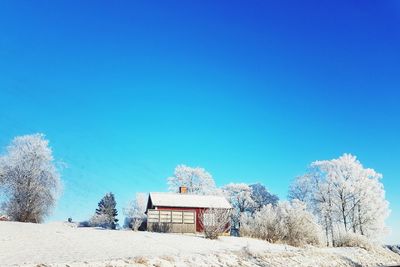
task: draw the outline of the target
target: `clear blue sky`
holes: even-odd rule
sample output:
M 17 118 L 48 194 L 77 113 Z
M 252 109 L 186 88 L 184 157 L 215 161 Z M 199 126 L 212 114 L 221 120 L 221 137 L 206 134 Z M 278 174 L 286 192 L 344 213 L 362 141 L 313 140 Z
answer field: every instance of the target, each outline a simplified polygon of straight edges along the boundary
M 365 166 L 381 171 L 392 211 L 388 224 L 394 231 L 388 240 L 400 242 L 400 1 L 120 1 L 112 2 L 92 1 L 4 1 L 0 2 L 0 145 L 3 149 L 15 135 L 43 132 L 51 142 L 56 158 L 69 164 L 63 171 L 64 191 L 52 220 L 66 219 L 69 215 L 77 220 L 86 219 L 93 213 L 98 201 L 105 192 L 115 192 L 120 209 L 137 192 L 166 191 L 166 179 L 180 163 L 207 168 L 220 186 L 230 182 L 261 182 L 284 200 L 290 180 L 304 172 L 308 164 L 314 160 L 335 158 L 344 153 L 356 154 Z

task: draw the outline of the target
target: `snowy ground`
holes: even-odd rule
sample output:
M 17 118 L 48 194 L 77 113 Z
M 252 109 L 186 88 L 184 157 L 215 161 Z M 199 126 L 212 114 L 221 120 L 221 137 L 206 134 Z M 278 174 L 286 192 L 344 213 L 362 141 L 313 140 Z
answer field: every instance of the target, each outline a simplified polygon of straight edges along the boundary
M 196 236 L 125 231 L 116 231 L 86 228 L 78 228 L 74 225 L 65 223 L 35 224 L 27 224 L 12 222 L 0 222 L 0 266 L 7 266 L 105 266 L 248 266 L 371 266 L 400 264 L 400 256 L 387 250 L 381 249 L 371 252 L 355 248 L 317 248 L 311 247 L 299 249 L 284 245 L 270 244 L 264 241 L 246 238 L 226 237 L 213 241 Z

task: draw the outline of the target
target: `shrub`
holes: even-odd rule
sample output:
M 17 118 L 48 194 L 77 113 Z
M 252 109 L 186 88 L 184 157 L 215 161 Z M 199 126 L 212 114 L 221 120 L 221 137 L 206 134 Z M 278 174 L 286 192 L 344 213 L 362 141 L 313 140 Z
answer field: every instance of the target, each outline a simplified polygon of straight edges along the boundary
M 81 221 L 83 222 L 79 222 L 78 227 L 90 227 L 90 222 L 88 221 Z
M 131 228 L 133 231 L 137 231 L 146 223 L 146 219 L 140 218 L 132 218 L 131 224 Z
M 124 223 L 123 228 L 126 228 L 131 229 L 134 231 L 146 231 L 147 229 L 147 218 L 131 218 L 127 217 L 124 219 Z
M 284 223 L 286 226 L 285 238 L 289 244 L 296 246 L 302 246 L 306 244 L 319 245 L 321 244 L 321 228 L 316 221 L 311 213 L 306 210 L 305 204 L 297 200 L 295 200 L 290 203 L 286 202 L 282 206 L 284 217 Z
M 341 247 L 357 247 L 362 248 L 368 250 L 372 250 L 373 248 L 373 244 L 369 241 L 367 237 L 362 235 L 349 232 L 340 236 L 336 242 L 336 246 Z
M 205 237 L 209 239 L 217 239 L 220 234 L 225 233 L 229 229 L 230 211 L 225 209 L 219 209 L 211 208 L 203 210 L 200 214 L 200 223 L 203 229 Z
M 111 228 L 112 228 L 112 223 L 109 218 L 106 214 L 96 214 L 92 216 L 92 217 L 89 221 L 90 226 L 93 227 Z
M 321 245 L 321 231 L 320 227 L 316 222 L 312 214 L 307 211 L 304 203 L 297 200 L 290 202 L 282 202 L 275 206 L 269 205 L 265 206 L 258 212 L 253 215 L 243 215 L 240 233 L 243 236 L 248 236 L 265 240 L 275 243 L 280 242 L 295 246 L 302 246 L 308 244 L 317 245 Z
M 136 256 L 133 260 L 134 263 L 144 265 L 148 265 L 148 259 L 142 256 Z

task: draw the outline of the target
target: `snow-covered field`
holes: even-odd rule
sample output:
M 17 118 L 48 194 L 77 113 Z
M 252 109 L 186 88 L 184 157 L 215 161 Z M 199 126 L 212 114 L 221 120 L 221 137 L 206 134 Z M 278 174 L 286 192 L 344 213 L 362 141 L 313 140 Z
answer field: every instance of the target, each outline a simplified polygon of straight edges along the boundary
M 378 249 L 372 252 L 356 248 L 296 248 L 284 245 L 271 244 L 264 241 L 247 238 L 223 237 L 218 240 L 207 240 L 198 236 L 125 231 L 116 231 L 87 228 L 78 228 L 73 224 L 64 223 L 32 224 L 9 222 L 0 222 L 0 266 L 7 266 L 130 266 L 371 266 L 400 264 L 400 256 L 385 249 Z

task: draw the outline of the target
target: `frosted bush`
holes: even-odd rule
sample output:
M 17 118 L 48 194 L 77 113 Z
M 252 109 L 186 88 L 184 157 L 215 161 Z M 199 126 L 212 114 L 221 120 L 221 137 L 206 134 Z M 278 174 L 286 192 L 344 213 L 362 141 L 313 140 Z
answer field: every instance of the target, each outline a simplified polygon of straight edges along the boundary
M 104 214 L 96 214 L 92 216 L 89 222 L 89 225 L 92 227 L 96 227 L 111 228 L 111 225 L 110 220 L 108 216 Z
M 321 228 L 317 223 L 314 217 L 311 213 L 307 211 L 304 203 L 297 200 L 290 202 L 284 202 L 277 208 L 282 210 L 277 212 L 284 215 L 281 219 L 281 226 L 283 221 L 283 227 L 285 235 L 285 238 L 289 244 L 297 246 L 301 246 L 306 244 L 319 245 L 321 242 Z
M 210 208 L 210 209 L 203 210 L 200 214 L 200 224 L 203 228 L 205 237 L 209 239 L 218 239 L 219 235 L 227 232 L 230 226 L 229 222 L 230 218 L 230 211 L 225 209 Z
M 307 211 L 304 203 L 297 201 L 290 202 L 280 202 L 277 206 L 267 205 L 253 215 L 243 215 L 240 234 L 243 236 L 248 236 L 265 240 L 275 243 L 285 243 L 296 246 L 302 246 L 308 244 L 317 245 L 321 245 L 321 228 L 316 222 L 312 214 Z
M 372 250 L 374 246 L 369 240 L 367 237 L 362 235 L 349 232 L 348 232 L 339 237 L 337 241 L 336 242 L 336 246 L 341 247 L 357 247 L 362 248 L 368 250 Z
M 240 220 L 242 223 L 240 231 L 240 235 L 244 236 L 255 237 L 254 224 L 254 218 L 250 215 L 246 213 L 244 213 L 243 215 L 242 213 Z

